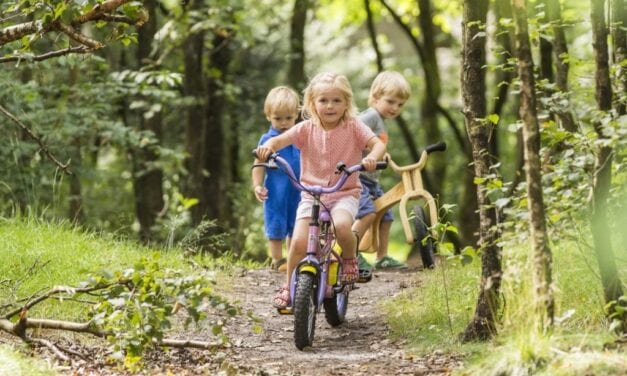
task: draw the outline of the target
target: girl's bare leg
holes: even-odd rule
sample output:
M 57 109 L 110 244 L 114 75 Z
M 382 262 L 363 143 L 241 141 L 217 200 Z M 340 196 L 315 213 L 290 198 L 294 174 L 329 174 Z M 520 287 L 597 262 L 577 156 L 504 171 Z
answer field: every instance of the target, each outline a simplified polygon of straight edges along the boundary
M 336 232 L 336 238 L 338 243 L 342 249 L 344 259 L 345 258 L 354 258 L 356 255 L 356 240 L 355 235 L 352 230 L 353 218 L 350 213 L 341 209 L 334 210 L 332 214 Z
M 308 225 L 311 218 L 301 218 L 296 221 L 288 253 L 287 262 L 286 285 L 290 286 L 291 276 L 298 263 L 305 257 L 306 253 L 308 237 Z

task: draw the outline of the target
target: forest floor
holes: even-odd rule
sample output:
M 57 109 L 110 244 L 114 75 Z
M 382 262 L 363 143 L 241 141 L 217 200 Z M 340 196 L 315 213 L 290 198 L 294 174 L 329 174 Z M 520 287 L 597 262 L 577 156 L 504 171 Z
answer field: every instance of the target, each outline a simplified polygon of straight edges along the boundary
M 232 285 L 218 285 L 219 293 L 234 301 L 238 301 L 244 314 L 233 317 L 224 317 L 224 333 L 229 337 L 230 345 L 213 353 L 194 349 L 178 349 L 150 354 L 146 357 L 146 367 L 138 374 L 149 375 L 351 375 L 448 375 L 461 366 L 461 357 L 437 351 L 426 356 L 416 356 L 403 346 L 403 341 L 393 341 L 388 338 L 389 329 L 386 324 L 383 313 L 378 309 L 378 302 L 399 293 L 406 288 L 421 285 L 421 272 L 414 267 L 406 271 L 376 271 L 371 282 L 357 285 L 358 289 L 351 291 L 346 323 L 334 328 L 327 323 L 323 313 L 318 315 L 313 346 L 300 352 L 294 345 L 293 334 L 293 315 L 279 315 L 271 305 L 271 299 L 284 276 L 268 269 L 238 270 Z M 86 358 L 73 361 L 71 365 L 54 367 L 63 375 L 129 375 L 133 374 L 105 363 L 104 347 L 79 345 L 68 343 L 68 347 L 83 354 Z M 209 333 L 211 326 L 194 332 L 194 339 L 208 340 L 214 337 Z M 40 349 L 35 356 L 47 358 L 52 363 L 52 354 Z

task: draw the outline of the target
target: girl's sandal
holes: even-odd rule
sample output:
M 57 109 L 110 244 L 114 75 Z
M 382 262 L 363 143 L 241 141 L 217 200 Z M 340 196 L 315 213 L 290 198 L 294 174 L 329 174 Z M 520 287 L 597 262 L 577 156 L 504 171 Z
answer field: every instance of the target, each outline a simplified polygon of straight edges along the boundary
M 287 286 L 286 287 L 285 285 L 280 287 L 276 295 L 274 296 L 273 301 L 273 306 L 278 309 L 283 309 L 287 308 L 290 304 L 290 292 Z
M 342 261 L 342 267 L 341 282 L 344 284 L 348 284 L 356 282 L 359 277 L 359 271 L 357 258 L 353 257 L 354 258 L 344 258 Z

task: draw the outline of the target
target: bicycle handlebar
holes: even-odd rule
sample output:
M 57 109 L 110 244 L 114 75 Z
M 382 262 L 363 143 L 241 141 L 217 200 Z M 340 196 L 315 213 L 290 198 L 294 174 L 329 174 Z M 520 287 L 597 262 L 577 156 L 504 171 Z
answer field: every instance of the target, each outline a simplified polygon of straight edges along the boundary
M 300 183 L 289 163 L 277 153 L 272 153 L 268 158 L 265 164 L 259 165 L 253 165 L 253 167 L 274 167 L 267 164 L 267 162 L 273 161 L 277 163 L 278 167 L 287 174 L 294 186 L 301 191 L 305 191 L 313 195 L 329 194 L 337 191 L 341 188 L 352 173 L 365 170 L 363 164 L 358 164 L 348 167 L 342 162 L 338 162 L 336 169 L 341 174 L 340 178 L 333 187 L 315 186 L 307 186 Z M 376 169 L 381 170 L 387 168 L 388 164 L 388 161 L 378 161 L 376 164 Z M 258 158 L 255 149 L 251 152 L 255 158 Z
M 427 146 L 425 149 L 428 155 L 429 154 L 433 152 L 440 151 L 445 151 L 447 146 L 445 142 L 440 142 L 438 143 L 432 144 Z

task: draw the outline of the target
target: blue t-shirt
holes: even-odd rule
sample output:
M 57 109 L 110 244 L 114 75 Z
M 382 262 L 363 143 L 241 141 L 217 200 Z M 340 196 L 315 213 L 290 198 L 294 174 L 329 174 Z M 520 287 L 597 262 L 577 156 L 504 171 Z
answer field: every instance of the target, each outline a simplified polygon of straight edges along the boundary
M 279 240 L 292 235 L 298 204 L 300 200 L 300 191 L 293 186 L 288 176 L 282 171 L 278 169 L 266 169 L 266 175 L 264 184 L 268 191 L 268 197 L 264 202 L 264 223 L 266 235 L 268 239 Z M 289 162 L 297 178 L 300 178 L 300 150 L 293 145 L 290 145 L 282 149 L 278 150 L 278 154 Z M 282 134 L 270 125 L 268 132 L 261 136 L 258 145 L 261 145 L 271 138 Z

